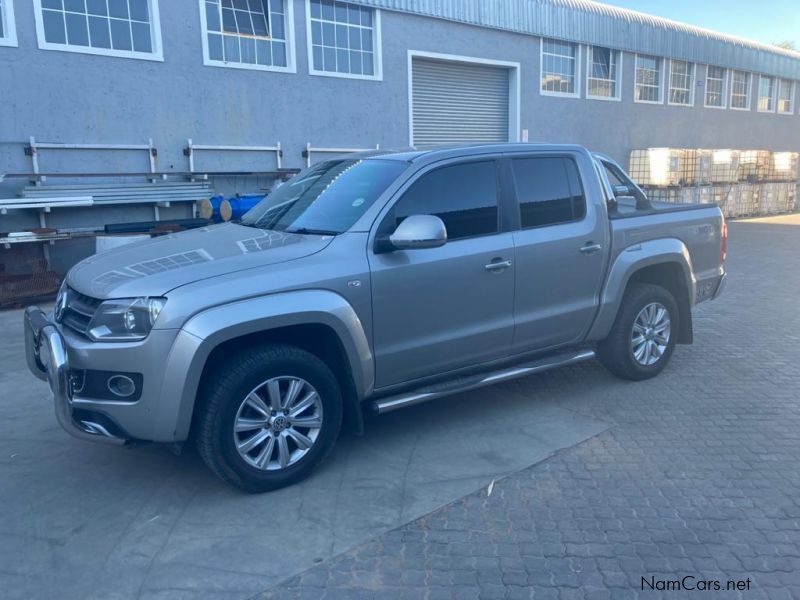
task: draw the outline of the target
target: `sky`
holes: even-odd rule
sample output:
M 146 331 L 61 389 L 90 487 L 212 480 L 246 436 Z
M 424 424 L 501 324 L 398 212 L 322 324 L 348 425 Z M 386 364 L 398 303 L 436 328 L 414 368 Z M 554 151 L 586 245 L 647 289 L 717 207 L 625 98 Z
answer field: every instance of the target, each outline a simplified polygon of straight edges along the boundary
M 800 49 L 800 0 L 609 0 L 598 0 L 604 3 L 615 5 L 659 16 L 769 44 L 792 40 Z

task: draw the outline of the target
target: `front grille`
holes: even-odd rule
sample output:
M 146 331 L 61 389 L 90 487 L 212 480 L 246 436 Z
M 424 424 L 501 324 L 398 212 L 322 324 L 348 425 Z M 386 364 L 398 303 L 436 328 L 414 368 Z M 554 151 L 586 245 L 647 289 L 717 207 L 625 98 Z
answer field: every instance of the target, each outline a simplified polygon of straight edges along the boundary
M 89 325 L 97 309 L 102 301 L 82 294 L 71 288 L 67 288 L 66 292 L 67 296 L 66 302 L 66 306 L 61 317 L 61 321 L 63 325 L 82 335 L 86 336 L 88 331 Z

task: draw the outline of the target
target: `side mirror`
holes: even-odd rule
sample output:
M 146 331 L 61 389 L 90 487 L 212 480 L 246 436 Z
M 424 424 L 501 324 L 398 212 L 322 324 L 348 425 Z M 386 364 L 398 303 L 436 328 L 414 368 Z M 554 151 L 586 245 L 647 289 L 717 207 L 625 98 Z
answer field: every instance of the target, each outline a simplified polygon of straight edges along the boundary
M 389 237 L 389 241 L 392 247 L 399 250 L 431 248 L 443 246 L 447 241 L 447 231 L 444 223 L 439 217 L 432 215 L 412 215 L 404 219 L 401 223 Z

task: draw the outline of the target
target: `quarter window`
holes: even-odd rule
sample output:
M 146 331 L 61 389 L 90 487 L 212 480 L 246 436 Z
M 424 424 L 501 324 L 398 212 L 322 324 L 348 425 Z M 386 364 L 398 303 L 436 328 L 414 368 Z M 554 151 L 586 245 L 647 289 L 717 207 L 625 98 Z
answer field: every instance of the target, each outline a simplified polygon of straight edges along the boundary
M 512 159 L 513 170 L 520 210 L 521 224 L 522 228 L 529 228 L 568 222 L 582 219 L 586 211 L 586 202 L 577 168 L 573 160 L 562 157 L 542 157 Z
M 576 78 L 577 70 L 578 45 L 572 43 L 543 39 L 542 43 L 541 68 L 541 91 L 545 93 L 572 95 L 577 95 L 577 82 Z
M 453 240 L 490 234 L 498 232 L 498 197 L 495 161 L 483 161 L 460 164 L 439 168 L 424 175 L 409 188 L 394 207 L 394 226 L 399 225 L 406 217 L 417 214 L 426 214 L 438 216 L 445 223 L 448 239 Z
M 16 46 L 17 42 L 13 8 L 13 0 L 0 0 L 0 46 Z
M 661 92 L 662 86 L 662 60 L 656 57 L 643 55 L 637 55 L 635 69 L 635 101 L 639 102 L 662 103 L 662 98 Z
M 289 0 L 200 0 L 204 41 L 204 64 L 214 66 L 224 66 L 270 70 L 291 70 L 291 47 L 288 33 L 292 27 L 291 20 L 287 14 Z
M 759 81 L 759 88 L 758 111 L 763 112 L 775 112 L 775 78 L 761 75 Z
M 726 69 L 719 67 L 708 65 L 707 70 L 705 97 L 705 106 L 716 108 L 725 108 Z
M 361 78 L 380 78 L 380 60 L 378 39 L 379 31 L 379 13 L 374 9 L 332 0 L 309 0 L 310 15 L 309 15 L 311 46 L 311 73 Z
M 675 105 L 685 105 L 690 106 L 694 104 L 694 96 L 693 92 L 694 84 L 694 64 L 686 61 L 678 60 L 672 60 L 670 63 L 670 72 L 669 103 Z
M 162 60 L 159 23 L 158 0 L 35 0 L 38 38 L 40 48 L 154 60 Z M 9 0 L 1 0 L 5 4 Z
M 620 52 L 607 48 L 589 46 L 588 54 L 587 97 L 614 99 L 619 99 Z
M 794 91 L 795 85 L 793 81 L 784 79 L 778 79 L 778 93 L 777 112 L 784 114 L 793 114 L 794 110 Z
M 733 70 L 731 76 L 731 109 L 750 110 L 750 95 L 751 77 L 750 73 Z

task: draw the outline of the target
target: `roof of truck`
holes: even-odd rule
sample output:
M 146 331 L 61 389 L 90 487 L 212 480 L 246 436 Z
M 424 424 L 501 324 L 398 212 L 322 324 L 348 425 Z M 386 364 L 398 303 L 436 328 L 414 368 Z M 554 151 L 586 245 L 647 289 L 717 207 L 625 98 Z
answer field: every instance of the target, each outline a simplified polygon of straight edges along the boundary
M 377 150 L 360 153 L 356 155 L 365 158 L 377 158 L 410 162 L 439 160 L 463 156 L 505 152 L 522 152 L 534 150 L 540 151 L 544 150 L 557 152 L 570 151 L 588 152 L 583 146 L 572 144 L 532 143 L 520 143 L 510 142 L 508 143 L 474 144 L 448 145 L 438 146 L 424 149 L 410 148 L 390 150 Z

